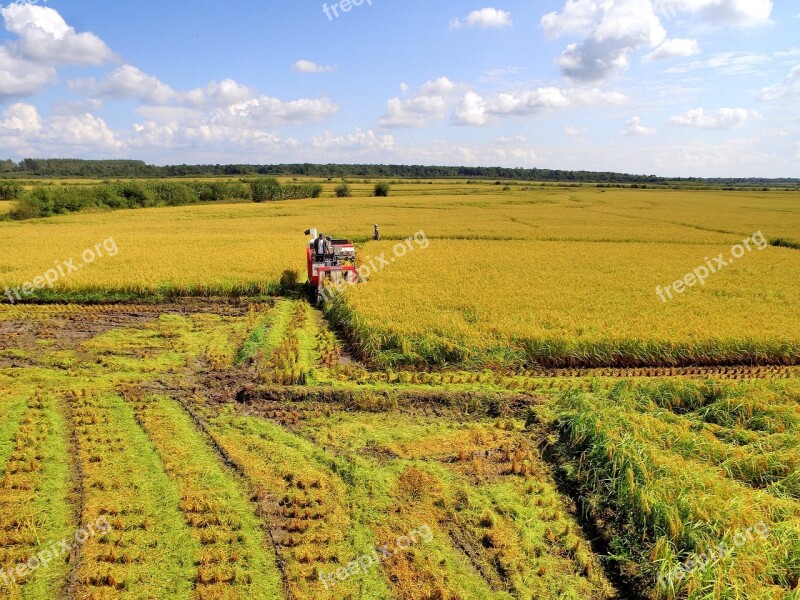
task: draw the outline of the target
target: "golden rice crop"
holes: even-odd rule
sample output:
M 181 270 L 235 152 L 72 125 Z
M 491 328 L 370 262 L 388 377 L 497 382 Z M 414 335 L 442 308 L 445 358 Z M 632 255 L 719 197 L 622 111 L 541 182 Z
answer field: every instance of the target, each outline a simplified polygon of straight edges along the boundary
M 146 295 L 156 291 L 182 294 L 274 293 L 285 269 L 305 274 L 305 228 L 316 227 L 325 233 L 358 241 L 361 261 L 385 252 L 390 257 L 393 243 L 423 230 L 432 243 L 428 250 L 411 253 L 354 290 L 334 316 L 348 328 L 366 357 L 380 357 L 386 362 L 456 362 L 485 365 L 632 365 L 740 362 L 796 362 L 800 328 L 800 289 L 791 275 L 800 271 L 797 249 L 771 247 L 750 253 L 664 305 L 656 294 L 656 287 L 669 285 L 759 230 L 769 239 L 800 240 L 800 195 L 795 192 L 744 192 L 549 188 L 515 185 L 508 192 L 488 183 L 407 182 L 398 184 L 390 198 L 321 198 L 315 200 L 160 208 L 67 216 L 24 223 L 0 222 L 0 232 L 5 242 L 0 264 L 0 288 L 19 285 L 110 237 L 120 249 L 116 256 L 102 258 L 56 282 L 56 293 L 123 292 Z M 369 243 L 373 223 L 379 223 L 385 242 Z M 368 183 L 358 182 L 356 193 L 367 193 Z M 336 182 L 326 182 L 328 196 Z
M 385 239 L 401 239 L 423 229 L 429 237 L 458 239 L 596 242 L 575 248 L 585 254 L 603 254 L 603 241 L 629 241 L 671 244 L 711 244 L 725 248 L 760 228 L 768 237 L 797 238 L 800 225 L 797 193 L 765 193 L 758 197 L 743 193 L 537 188 L 487 193 L 487 186 L 404 184 L 399 196 L 380 199 L 362 197 L 253 204 L 249 203 L 129 210 L 110 213 L 79 214 L 27 222 L 0 222 L 4 250 L 0 259 L 0 285 L 20 285 L 54 266 L 55 261 L 79 257 L 84 250 L 105 239 L 113 238 L 121 250 L 114 258 L 104 258 L 58 282 L 57 286 L 73 290 L 87 287 L 152 289 L 160 285 L 185 286 L 220 286 L 277 280 L 286 268 L 304 273 L 304 230 L 313 226 L 328 234 L 364 241 L 371 237 L 372 223 L 379 223 Z M 517 269 L 518 257 L 497 256 L 510 269 Z M 765 208 L 758 213 L 750 205 Z
M 332 310 L 346 324 L 366 355 L 393 354 L 401 362 L 467 362 L 480 354 L 482 362 L 531 362 L 598 365 L 684 362 L 684 357 L 698 362 L 771 356 L 776 360 L 797 355 L 800 333 L 800 288 L 786 274 L 800 271 L 800 254 L 796 250 L 770 247 L 747 255 L 665 304 L 656 293 L 656 287 L 670 284 L 725 248 L 716 245 L 636 243 L 596 243 L 492 241 L 459 241 L 432 239 L 428 249 L 411 253 L 380 272 L 367 283 L 348 291 L 345 302 Z M 390 243 L 369 246 L 372 253 L 391 255 Z

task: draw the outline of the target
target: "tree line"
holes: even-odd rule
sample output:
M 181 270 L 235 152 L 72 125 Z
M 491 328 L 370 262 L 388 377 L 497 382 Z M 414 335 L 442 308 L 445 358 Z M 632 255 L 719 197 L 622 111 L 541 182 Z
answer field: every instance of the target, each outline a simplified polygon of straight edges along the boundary
M 16 163 L 10 160 L 0 161 L 0 177 L 28 178 L 150 178 L 252 176 L 314 177 L 332 179 L 349 178 L 452 179 L 473 179 L 610 184 L 649 184 L 671 186 L 689 186 L 696 185 L 754 187 L 800 187 L 800 178 L 668 178 L 651 175 L 640 175 L 623 173 L 579 170 L 557 170 L 536 168 L 473 167 L 409 165 L 361 164 L 314 164 L 310 163 L 262 165 L 243 164 L 187 165 L 156 166 L 137 160 L 26 159 Z

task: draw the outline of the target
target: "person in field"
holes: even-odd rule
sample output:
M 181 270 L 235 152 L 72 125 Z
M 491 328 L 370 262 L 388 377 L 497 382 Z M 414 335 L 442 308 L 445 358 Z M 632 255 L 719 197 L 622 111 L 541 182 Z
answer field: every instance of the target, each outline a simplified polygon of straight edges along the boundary
M 332 260 L 334 256 L 334 252 L 332 240 L 329 236 L 325 238 L 324 252 L 326 260 Z
M 321 262 L 324 260 L 326 251 L 326 241 L 325 237 L 323 233 L 319 233 L 317 240 L 315 240 L 315 244 L 316 258 L 317 262 Z
M 378 224 L 374 224 L 374 229 L 373 240 L 375 241 L 379 241 L 381 237 Z

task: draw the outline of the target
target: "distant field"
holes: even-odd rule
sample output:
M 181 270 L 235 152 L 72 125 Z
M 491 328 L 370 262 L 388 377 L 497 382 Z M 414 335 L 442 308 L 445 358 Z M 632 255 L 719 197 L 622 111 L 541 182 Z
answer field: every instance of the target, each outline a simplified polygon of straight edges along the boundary
M 358 241 L 361 261 L 391 251 L 393 243 L 423 230 L 431 244 L 427 250 L 410 254 L 371 278 L 369 283 L 352 290 L 336 316 L 358 337 L 366 356 L 394 363 L 454 362 L 478 365 L 586 364 L 607 365 L 765 360 L 781 362 L 796 354 L 800 340 L 800 288 L 792 274 L 800 272 L 800 251 L 777 246 L 748 252 L 729 266 L 664 304 L 656 293 L 714 257 L 759 231 L 768 239 L 800 240 L 800 194 L 788 192 L 702 192 L 513 186 L 509 192 L 494 184 L 441 181 L 396 184 L 390 198 L 329 198 L 261 204 L 245 203 L 83 214 L 21 223 L 0 223 L 5 246 L 0 263 L 0 287 L 20 285 L 103 240 L 113 238 L 119 249 L 117 256 L 103 258 L 57 282 L 59 293 L 173 291 L 212 293 L 272 292 L 285 269 L 304 275 L 304 230 L 310 227 Z M 369 241 L 373 223 L 380 223 L 384 241 L 378 244 Z

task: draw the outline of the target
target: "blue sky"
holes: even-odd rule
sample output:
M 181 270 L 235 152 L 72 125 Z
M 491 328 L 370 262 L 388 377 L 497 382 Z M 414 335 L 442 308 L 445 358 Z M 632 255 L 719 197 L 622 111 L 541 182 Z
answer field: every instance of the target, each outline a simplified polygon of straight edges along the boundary
M 0 158 L 48 157 L 135 158 L 158 164 L 196 163 L 353 162 L 502 166 L 622 171 L 670 176 L 800 176 L 800 2 L 776 0 L 572 0 L 437 3 L 419 0 L 364 0 L 344 11 L 347 2 L 235 0 L 104 2 L 81 0 L 37 0 L 3 5 L 0 48 Z

